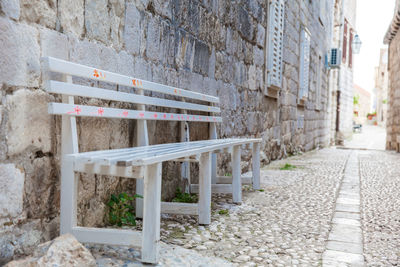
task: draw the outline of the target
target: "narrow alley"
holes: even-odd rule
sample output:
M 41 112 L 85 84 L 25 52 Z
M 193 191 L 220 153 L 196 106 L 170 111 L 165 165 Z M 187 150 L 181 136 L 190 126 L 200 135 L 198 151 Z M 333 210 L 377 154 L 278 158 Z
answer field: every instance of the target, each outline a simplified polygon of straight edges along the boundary
M 43 266 L 104 267 L 198 267 L 375 266 L 400 266 L 400 0 L 71 0 L 0 0 L 0 266 L 11 267 Z

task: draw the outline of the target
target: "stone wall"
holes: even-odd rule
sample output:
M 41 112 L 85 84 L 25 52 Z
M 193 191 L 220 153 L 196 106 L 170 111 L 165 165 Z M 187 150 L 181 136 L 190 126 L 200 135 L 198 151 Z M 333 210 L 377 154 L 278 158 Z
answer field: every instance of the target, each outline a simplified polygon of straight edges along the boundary
M 243 136 L 263 138 L 261 158 L 264 164 L 299 151 L 310 150 L 327 144 L 329 137 L 327 71 L 317 64 L 329 49 L 328 30 L 319 20 L 319 1 L 297 0 L 286 1 L 284 44 L 283 84 L 277 98 L 266 97 L 265 39 L 267 23 L 267 1 L 227 0 L 125 0 L 2 0 L 0 15 L 0 76 L 2 99 L 0 110 L 0 225 L 0 264 L 16 256 L 27 253 L 38 243 L 57 236 L 59 227 L 60 169 L 60 117 L 47 115 L 47 102 L 60 99 L 43 91 L 40 57 L 48 55 L 152 81 L 219 96 L 221 100 L 223 122 L 218 128 L 219 137 Z M 89 226 L 104 224 L 105 204 L 111 193 L 124 191 L 133 192 L 135 185 L 133 181 L 121 178 L 81 175 L 79 181 L 79 224 Z M 80 151 L 127 147 L 134 144 L 136 123 L 132 121 L 80 118 L 78 122 Z M 302 105 L 298 105 L 299 63 L 299 40 L 302 25 L 312 32 L 309 99 Z M 149 122 L 150 144 L 179 141 L 179 123 Z M 180 182 L 178 164 L 164 164 L 163 199 L 170 199 Z M 191 140 L 198 140 L 208 135 L 207 127 L 191 124 Z M 111 85 L 76 79 L 78 83 L 98 86 L 113 90 L 125 90 Z M 79 98 L 80 103 L 120 106 L 122 105 Z M 245 150 L 242 154 L 244 172 L 248 169 L 251 154 Z M 228 169 L 227 155 L 221 155 L 220 160 L 221 173 Z M 317 105 L 317 86 L 321 93 L 320 105 Z M 156 134 L 163 131 L 163 137 Z
M 391 150 L 397 150 L 400 142 L 400 81 L 400 77 L 398 74 L 400 71 L 400 61 L 396 59 L 398 59 L 400 55 L 400 34 L 398 31 L 389 44 L 389 58 L 388 62 L 389 74 L 388 106 L 387 129 L 387 136 L 386 149 Z

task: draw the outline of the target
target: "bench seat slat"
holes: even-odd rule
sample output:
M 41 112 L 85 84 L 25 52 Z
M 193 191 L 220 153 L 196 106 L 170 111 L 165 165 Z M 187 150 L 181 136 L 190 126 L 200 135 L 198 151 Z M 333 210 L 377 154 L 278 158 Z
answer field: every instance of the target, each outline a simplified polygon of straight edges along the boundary
M 49 103 L 48 110 L 49 114 L 67 115 L 74 116 L 82 116 L 110 118 L 123 118 L 127 119 L 148 120 L 175 121 L 185 121 L 208 122 L 223 122 L 221 117 L 184 114 L 170 113 L 145 111 L 125 109 L 108 108 L 104 107 L 80 105 L 76 105 L 51 102 L 53 103 Z
M 147 96 L 130 93 L 116 91 L 87 86 L 56 81 L 50 80 L 46 86 L 46 90 L 51 93 L 95 98 L 116 101 L 139 104 L 143 104 L 180 109 L 201 111 L 208 112 L 220 112 L 220 108 L 216 107 L 198 104 L 190 103 Z
M 47 67 L 49 71 L 61 73 L 79 77 L 87 78 L 100 81 L 112 83 L 130 87 L 133 87 L 156 92 L 204 101 L 215 103 L 219 103 L 219 98 L 217 97 L 190 91 L 174 87 L 160 84 L 131 77 L 95 68 L 50 57 L 46 57 L 42 59 L 43 63 Z
M 150 146 L 138 147 L 126 150 L 121 154 L 113 152 L 113 150 L 99 151 L 74 154 L 70 154 L 69 157 L 73 157 L 77 161 L 84 159 L 91 159 L 91 153 L 97 153 L 92 155 L 96 160 L 105 162 L 103 164 L 115 164 L 119 166 L 140 166 L 166 161 L 177 158 L 190 156 L 206 152 L 211 152 L 235 145 L 240 145 L 248 143 L 261 142 L 261 139 L 216 139 L 212 140 L 207 140 L 190 142 L 174 143 Z

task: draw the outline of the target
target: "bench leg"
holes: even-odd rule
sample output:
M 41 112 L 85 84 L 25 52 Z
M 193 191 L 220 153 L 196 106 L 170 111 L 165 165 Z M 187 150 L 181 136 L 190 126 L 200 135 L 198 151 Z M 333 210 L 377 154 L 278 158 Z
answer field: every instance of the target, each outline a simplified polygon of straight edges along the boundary
M 144 206 L 143 214 L 142 251 L 142 261 L 146 263 L 157 263 L 159 259 L 160 226 L 161 193 L 161 183 L 162 163 L 157 163 L 146 167 L 144 181 L 144 198 L 143 202 Z
M 254 190 L 259 190 L 260 188 L 260 143 L 255 143 L 253 144 L 252 153 L 252 185 Z
M 136 218 L 143 218 L 143 199 L 139 198 L 136 198 L 135 201 L 135 214 Z M 144 180 L 142 179 L 136 179 L 136 194 L 143 196 L 144 190 Z M 147 168 L 146 165 L 145 168 Z
M 202 153 L 200 157 L 199 168 L 199 224 L 207 225 L 211 223 L 211 163 L 211 152 Z
M 241 203 L 242 201 L 242 197 L 241 170 L 240 164 L 241 160 L 241 150 L 240 146 L 234 146 L 232 152 L 232 194 L 233 202 L 236 203 Z
M 73 161 L 63 159 L 61 166 L 61 188 L 60 211 L 60 234 L 72 233 L 72 228 L 77 225 L 77 200 L 78 182 L 78 178 L 73 169 Z

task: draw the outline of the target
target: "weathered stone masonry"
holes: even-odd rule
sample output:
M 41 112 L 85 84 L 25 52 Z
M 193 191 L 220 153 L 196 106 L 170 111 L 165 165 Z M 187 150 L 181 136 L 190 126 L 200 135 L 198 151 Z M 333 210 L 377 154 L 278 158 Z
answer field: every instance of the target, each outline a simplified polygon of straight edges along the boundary
M 297 0 L 286 1 L 285 12 L 283 84 L 277 98 L 266 96 L 265 39 L 267 23 L 267 1 L 191 0 L 125 0 L 2 0 L 0 18 L 0 75 L 1 89 L 0 124 L 0 264 L 17 255 L 28 253 L 33 246 L 58 234 L 59 195 L 60 117 L 47 115 L 47 103 L 55 97 L 44 92 L 40 58 L 48 55 L 152 81 L 219 96 L 221 100 L 223 122 L 218 129 L 219 137 L 242 136 L 254 136 L 263 138 L 262 159 L 264 163 L 283 157 L 300 150 L 308 150 L 327 144 L 329 131 L 326 112 L 328 104 L 327 72 L 317 63 L 329 48 L 327 29 L 319 22 L 319 1 Z M 85 225 L 102 225 L 105 217 L 105 203 L 111 193 L 123 191 L 133 192 L 134 181 L 119 178 L 81 175 L 79 190 L 79 223 Z M 134 145 L 135 121 L 111 120 L 79 118 L 78 123 L 80 151 L 126 147 Z M 310 86 L 308 99 L 304 105 L 298 105 L 299 63 L 299 36 L 303 25 L 311 31 L 311 43 Z M 150 144 L 179 141 L 179 124 L 172 122 L 149 122 Z M 163 198 L 170 199 L 179 183 L 179 164 L 164 164 Z M 191 127 L 191 140 L 206 138 L 208 132 L 204 125 L 193 123 Z M 113 90 L 133 90 L 80 79 L 80 83 L 104 87 Z M 100 104 L 119 107 L 123 104 L 84 99 L 78 99 L 82 103 L 93 105 Z M 227 167 L 227 155 L 222 155 L 220 159 L 222 170 Z M 251 154 L 243 150 L 242 159 L 250 161 Z M 321 104 L 317 105 L 317 89 L 320 83 Z M 243 165 L 243 170 L 248 170 L 249 162 Z M 127 104 L 124 108 L 135 108 Z M 320 74 L 321 82 L 317 82 Z

